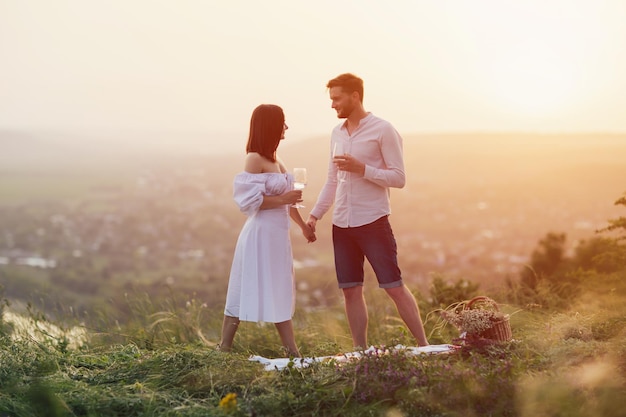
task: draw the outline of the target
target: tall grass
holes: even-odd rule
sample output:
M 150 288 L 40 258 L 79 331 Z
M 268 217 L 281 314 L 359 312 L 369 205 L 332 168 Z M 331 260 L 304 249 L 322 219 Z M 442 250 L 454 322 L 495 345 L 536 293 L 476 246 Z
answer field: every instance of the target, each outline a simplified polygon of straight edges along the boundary
M 383 292 L 369 292 L 370 339 L 379 349 L 351 362 L 324 361 L 306 367 L 290 366 L 281 371 L 266 371 L 260 364 L 247 360 L 250 354 L 272 357 L 283 356 L 274 326 L 242 322 L 232 354 L 215 351 L 222 314 L 220 310 L 203 305 L 192 299 L 156 303 L 145 297 L 127 298 L 134 318 L 125 324 L 111 323 L 97 330 L 87 330 L 82 344 L 70 345 L 67 341 L 75 326 L 49 322 L 32 311 L 23 320 L 33 326 L 30 332 L 18 332 L 9 306 L 3 305 L 0 340 L 0 416 L 395 416 L 623 416 L 622 402 L 626 394 L 626 306 L 622 303 L 626 288 L 626 271 L 600 276 L 582 285 L 579 297 L 571 300 L 567 308 L 559 310 L 503 303 L 502 309 L 519 312 L 510 317 L 515 340 L 507 343 L 464 346 L 454 353 L 414 356 L 393 348 L 397 344 L 414 345 Z M 317 311 L 297 311 L 294 322 L 301 351 L 307 356 L 330 356 L 352 349 L 342 305 Z M 432 343 L 450 343 L 455 336 L 454 328 L 433 332 Z M 436 307 L 420 299 L 423 314 Z M 426 330 L 431 332 L 435 323 L 429 319 Z

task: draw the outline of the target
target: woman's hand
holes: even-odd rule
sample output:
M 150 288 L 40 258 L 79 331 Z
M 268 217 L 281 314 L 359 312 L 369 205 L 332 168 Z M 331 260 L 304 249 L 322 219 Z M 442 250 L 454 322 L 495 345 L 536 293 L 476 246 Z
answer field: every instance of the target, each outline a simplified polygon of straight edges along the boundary
M 302 198 L 302 190 L 291 190 L 281 195 L 282 200 L 283 198 L 283 203 L 286 204 L 292 205 L 303 201 Z
M 309 225 L 305 224 L 301 227 L 304 236 L 307 240 L 308 244 L 316 241 L 316 235 L 312 228 Z

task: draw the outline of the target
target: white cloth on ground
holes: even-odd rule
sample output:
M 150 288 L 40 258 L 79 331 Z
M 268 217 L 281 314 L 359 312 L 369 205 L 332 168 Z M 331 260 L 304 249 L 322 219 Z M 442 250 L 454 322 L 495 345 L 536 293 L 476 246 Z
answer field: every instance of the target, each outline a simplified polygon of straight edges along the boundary
M 383 353 L 385 350 L 371 346 L 366 351 L 357 351 L 331 356 L 315 357 L 293 358 L 280 358 L 270 359 L 260 356 L 254 355 L 249 358 L 250 361 L 258 362 L 264 365 L 266 371 L 281 370 L 285 368 L 292 362 L 294 367 L 299 368 L 307 367 L 314 363 L 318 363 L 332 361 L 336 363 L 341 363 L 360 358 L 365 354 L 371 354 L 376 352 Z M 401 345 L 396 345 L 395 347 L 387 349 L 404 350 L 411 355 L 428 354 L 449 353 L 458 349 L 458 346 L 447 344 L 433 345 L 419 347 L 409 347 Z

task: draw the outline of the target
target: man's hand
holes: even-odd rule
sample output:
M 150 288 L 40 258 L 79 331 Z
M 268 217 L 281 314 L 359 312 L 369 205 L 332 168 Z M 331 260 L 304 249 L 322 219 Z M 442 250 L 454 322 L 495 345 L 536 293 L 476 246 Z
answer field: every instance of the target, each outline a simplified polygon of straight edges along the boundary
M 316 224 L 318 219 L 315 217 L 311 215 L 310 214 L 306 223 L 312 231 L 314 234 L 316 231 Z
M 365 175 L 365 164 L 364 164 L 350 154 L 344 154 L 333 158 L 333 162 L 337 165 L 338 170 L 349 172 L 353 172 L 361 175 Z

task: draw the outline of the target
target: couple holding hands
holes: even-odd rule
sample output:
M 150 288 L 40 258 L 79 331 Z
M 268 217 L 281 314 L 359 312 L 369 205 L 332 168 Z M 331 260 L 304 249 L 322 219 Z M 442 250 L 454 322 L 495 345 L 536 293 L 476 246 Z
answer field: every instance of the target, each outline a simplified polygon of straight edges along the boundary
M 332 206 L 332 236 L 337 283 L 343 293 L 346 313 L 354 347 L 364 349 L 368 348 L 367 339 L 368 313 L 363 291 L 365 258 L 371 264 L 379 284 L 394 302 L 400 316 L 420 347 L 428 344 L 415 297 L 403 283 L 397 260 L 397 246 L 388 218 L 390 212 L 389 187 L 401 188 L 406 184 L 402 148 L 402 138 L 390 123 L 366 111 L 363 106 L 363 79 L 346 72 L 327 82 L 332 107 L 343 121 L 332 130 L 327 179 L 306 222 L 294 205 L 302 199 L 302 191 L 293 188 L 293 178 L 275 152 L 287 129 L 283 110 L 276 105 L 264 104 L 257 107 L 252 114 L 244 168 L 234 179 L 234 200 L 247 218 L 238 238 L 230 273 L 221 338 L 218 348 L 223 351 L 230 351 L 240 321 L 274 323 L 288 356 L 301 357 L 295 338 L 292 321 L 295 308 L 295 281 L 289 229 L 291 219 L 299 226 L 308 242 L 315 242 L 317 223 Z M 345 151 L 334 156 L 337 145 Z

